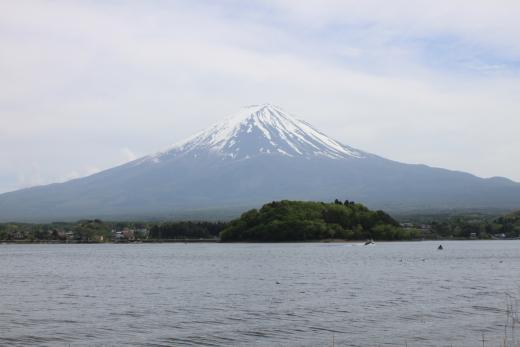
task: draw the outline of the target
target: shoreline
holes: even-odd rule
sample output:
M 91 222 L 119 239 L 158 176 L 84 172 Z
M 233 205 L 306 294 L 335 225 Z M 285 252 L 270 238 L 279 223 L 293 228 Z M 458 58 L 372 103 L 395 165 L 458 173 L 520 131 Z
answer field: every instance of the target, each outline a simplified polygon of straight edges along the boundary
M 345 244 L 358 244 L 363 245 L 366 241 L 356 240 L 320 240 L 298 241 L 263 242 L 255 241 L 222 242 L 218 239 L 167 239 L 163 240 L 141 240 L 121 242 L 121 241 L 116 242 L 76 241 L 39 240 L 32 241 L 30 240 L 0 240 L 0 245 L 5 244 L 141 244 L 146 243 L 150 244 L 157 243 L 211 243 L 234 244 L 279 244 L 298 243 L 302 244 L 309 243 L 322 243 Z M 518 241 L 520 238 L 507 238 L 503 239 L 429 239 L 407 240 L 383 240 L 375 241 L 376 245 L 377 243 L 414 242 L 422 242 L 433 241 L 437 242 L 460 241 Z

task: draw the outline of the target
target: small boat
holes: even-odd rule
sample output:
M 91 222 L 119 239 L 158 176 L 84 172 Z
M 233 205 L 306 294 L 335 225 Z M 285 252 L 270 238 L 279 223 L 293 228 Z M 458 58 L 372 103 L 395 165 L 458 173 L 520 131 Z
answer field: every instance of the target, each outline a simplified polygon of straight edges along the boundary
M 443 250 L 444 249 L 442 245 L 439 245 L 437 249 L 439 250 Z

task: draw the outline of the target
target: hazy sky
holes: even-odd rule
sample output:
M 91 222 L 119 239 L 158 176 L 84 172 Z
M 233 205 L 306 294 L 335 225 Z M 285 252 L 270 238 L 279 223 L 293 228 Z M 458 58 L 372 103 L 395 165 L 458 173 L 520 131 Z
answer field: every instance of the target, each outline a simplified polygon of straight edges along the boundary
M 0 192 L 84 176 L 159 150 L 216 122 L 245 105 L 269 102 L 278 105 L 343 143 L 399 161 L 425 164 L 470 172 L 484 177 L 505 176 L 520 182 L 520 1 L 512 0 L 307 1 L 303 0 L 255 1 L 93 1 L 41 1 L 0 1 Z

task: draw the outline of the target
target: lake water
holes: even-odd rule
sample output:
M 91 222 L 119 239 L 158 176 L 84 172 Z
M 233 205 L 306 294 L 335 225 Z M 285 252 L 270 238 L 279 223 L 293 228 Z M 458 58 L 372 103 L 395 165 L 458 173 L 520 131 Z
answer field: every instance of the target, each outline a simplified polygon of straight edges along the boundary
M 445 250 L 437 250 L 438 242 L 379 243 L 374 246 L 318 243 L 294 244 L 109 244 L 85 245 L 0 245 L 0 345 L 19 346 L 115 346 L 119 345 L 182 346 L 330 346 L 455 346 L 482 346 L 483 333 L 486 346 L 501 346 L 505 335 L 507 293 L 520 299 L 520 241 L 455 241 L 443 243 Z M 510 340 L 513 329 L 507 328 Z

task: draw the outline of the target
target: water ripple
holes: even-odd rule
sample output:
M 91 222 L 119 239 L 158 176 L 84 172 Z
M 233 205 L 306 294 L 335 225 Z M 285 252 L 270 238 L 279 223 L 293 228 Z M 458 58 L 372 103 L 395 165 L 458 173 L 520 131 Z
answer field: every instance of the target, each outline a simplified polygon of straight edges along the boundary
M 0 245 L 0 273 L 2 294 L 0 298 L 0 346 L 120 346 L 328 346 L 334 340 L 337 346 L 475 346 L 484 334 L 488 345 L 501 345 L 506 317 L 506 293 L 519 293 L 520 279 L 511 275 L 520 271 L 520 251 L 519 242 L 490 242 L 444 242 L 448 247 L 441 253 L 437 251 L 435 242 L 407 243 L 381 243 L 369 248 L 344 245 L 306 244 L 200 244 L 187 246 L 174 244 L 106 245 L 99 247 L 92 245 Z

